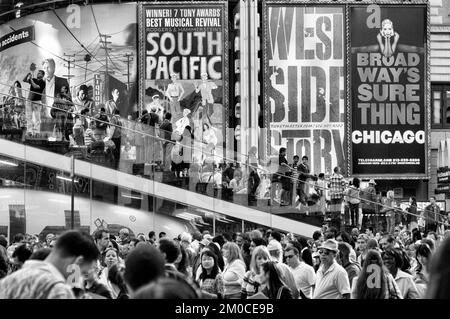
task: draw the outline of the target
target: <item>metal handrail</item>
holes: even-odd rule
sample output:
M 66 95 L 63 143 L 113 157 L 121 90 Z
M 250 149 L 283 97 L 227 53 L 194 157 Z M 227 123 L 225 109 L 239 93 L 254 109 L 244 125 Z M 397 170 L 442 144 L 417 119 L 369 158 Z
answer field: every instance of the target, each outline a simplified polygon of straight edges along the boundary
M 59 108 L 55 106 L 49 106 L 39 102 L 43 106 L 70 114 L 75 117 L 76 116 L 84 117 L 85 118 L 112 126 L 118 127 L 124 130 L 133 132 L 135 134 L 141 134 L 157 140 L 160 142 L 165 142 L 176 143 L 174 142 L 155 135 L 150 135 L 145 132 L 143 132 L 123 126 L 116 125 L 112 123 L 100 120 L 88 115 L 81 115 L 75 112 Z M 277 172 L 273 173 L 264 168 L 262 168 L 246 163 L 239 163 L 245 167 L 261 171 L 265 174 L 274 176 L 273 175 L 289 179 L 295 185 L 299 182 L 306 185 L 309 182 L 291 176 L 287 176 Z M 388 206 L 379 202 L 372 201 L 364 198 L 348 195 L 344 195 L 348 198 L 358 198 L 361 202 L 378 207 L 386 208 L 395 212 L 395 214 L 398 213 L 408 214 L 417 217 L 421 215 L 416 215 L 403 210 L 401 208 Z M 220 155 L 212 154 L 208 154 L 222 159 L 228 162 L 237 163 L 237 161 Z M 0 93 L 2 95 L 20 99 L 31 102 L 27 98 L 19 97 L 9 94 Z M 203 154 L 206 152 L 202 149 L 191 145 L 190 149 L 199 151 Z M 329 187 L 314 186 L 324 191 L 330 191 Z M 85 106 L 73 102 L 69 102 L 74 105 Z M 0 85 L 11 87 L 12 86 L 0 83 Z M 30 92 L 30 90 L 23 88 L 20 89 L 22 90 Z M 444 222 L 435 221 L 440 224 Z M 42 96 L 47 96 L 44 94 L 39 94 Z M 36 101 L 32 102 L 36 104 Z

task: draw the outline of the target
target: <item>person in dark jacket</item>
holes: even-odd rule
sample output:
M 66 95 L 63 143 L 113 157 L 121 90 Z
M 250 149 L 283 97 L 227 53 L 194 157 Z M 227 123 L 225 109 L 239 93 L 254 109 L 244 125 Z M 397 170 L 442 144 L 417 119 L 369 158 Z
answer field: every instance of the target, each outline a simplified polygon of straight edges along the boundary
M 112 299 L 111 293 L 109 291 L 107 287 L 98 281 L 98 271 L 97 267 L 92 267 L 86 275 L 84 279 L 85 279 L 84 284 L 85 292 L 95 294 L 104 297 L 108 299 Z

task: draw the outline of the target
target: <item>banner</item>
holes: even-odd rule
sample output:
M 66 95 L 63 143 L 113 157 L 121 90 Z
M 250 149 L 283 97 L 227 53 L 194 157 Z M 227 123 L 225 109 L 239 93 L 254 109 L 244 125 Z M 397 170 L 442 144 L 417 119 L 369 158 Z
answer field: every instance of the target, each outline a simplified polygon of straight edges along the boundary
M 426 6 L 380 6 L 379 17 L 364 6 L 351 7 L 350 14 L 351 59 L 351 91 L 352 95 L 351 112 L 351 138 L 352 174 L 367 176 L 409 177 L 427 174 L 427 110 L 426 89 L 427 78 L 426 67 L 426 45 L 427 37 Z
M 196 142 L 218 149 L 223 143 L 224 139 L 226 106 L 225 102 L 228 98 L 224 92 L 226 83 L 224 72 L 226 60 L 224 46 L 227 42 L 228 19 L 226 2 L 207 2 L 201 3 L 177 2 L 167 4 L 152 3 L 143 5 L 141 16 L 141 22 L 145 40 L 144 50 L 145 76 L 144 91 L 141 96 L 143 100 L 143 108 L 149 112 L 154 108 L 162 114 L 164 110 L 171 113 L 174 130 L 178 130 L 182 135 L 188 122 Z M 195 155 L 193 161 L 202 161 L 202 152 Z
M 437 169 L 437 180 L 438 184 L 449 183 L 450 183 L 450 168 L 448 167 L 442 167 Z
M 345 171 L 346 156 L 344 152 L 345 134 L 345 96 L 344 47 L 344 11 L 342 7 L 282 6 L 278 5 L 267 5 L 265 35 L 265 69 L 265 89 L 266 119 L 270 128 L 270 139 L 269 143 L 270 155 L 277 154 L 280 147 L 287 147 L 287 160 L 291 163 L 293 155 L 309 157 L 312 173 L 332 173 L 334 167 L 339 166 Z
M 0 64 L 0 104 L 16 100 L 17 111 L 23 111 L 27 120 L 27 139 L 50 140 L 63 140 L 64 131 L 68 131 L 66 123 L 51 115 L 51 106 L 64 107 L 69 101 L 87 106 L 96 113 L 108 101 L 113 99 L 111 92 L 115 89 L 119 89 L 119 97 L 115 104 L 123 117 L 136 111 L 136 95 L 132 89 L 126 89 L 129 81 L 133 83 L 137 81 L 137 72 L 136 37 L 137 31 L 136 2 L 127 4 L 107 4 L 80 6 L 73 4 L 59 9 L 40 12 L 12 20 L 0 26 L 1 49 Z M 37 79 L 41 70 L 45 72 L 43 79 L 45 83 L 41 99 L 35 97 L 35 103 L 43 103 L 38 106 L 32 106 L 30 102 L 24 103 L 22 98 L 29 98 L 30 83 L 25 80 L 28 74 Z M 77 96 L 80 89 L 87 92 L 83 98 Z M 109 80 L 106 74 L 117 79 L 116 84 Z
M 32 26 L 17 30 L 0 38 L 0 52 L 11 47 L 28 42 L 34 40 L 34 28 L 35 27 Z

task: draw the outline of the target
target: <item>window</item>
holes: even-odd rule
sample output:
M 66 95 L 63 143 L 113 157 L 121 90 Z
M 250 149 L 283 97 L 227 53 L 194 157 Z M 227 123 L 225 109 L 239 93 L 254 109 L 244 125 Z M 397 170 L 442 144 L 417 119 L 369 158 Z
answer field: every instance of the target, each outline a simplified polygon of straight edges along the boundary
M 431 124 L 432 128 L 450 128 L 450 85 L 432 85 L 431 104 L 432 109 L 432 113 Z

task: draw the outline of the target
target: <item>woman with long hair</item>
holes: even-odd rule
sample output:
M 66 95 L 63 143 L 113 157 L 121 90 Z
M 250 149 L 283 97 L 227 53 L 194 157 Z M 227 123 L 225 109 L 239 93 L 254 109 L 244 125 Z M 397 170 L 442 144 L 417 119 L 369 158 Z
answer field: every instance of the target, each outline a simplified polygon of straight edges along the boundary
M 103 256 L 103 263 L 105 267 L 101 269 L 98 278 L 99 276 L 99 282 L 105 286 L 107 286 L 106 287 L 110 293 L 113 299 L 117 299 L 117 294 L 109 279 L 109 272 L 112 267 L 113 266 L 119 263 L 119 254 L 117 249 L 116 248 L 108 247 L 105 251 Z
M 223 271 L 225 266 L 225 262 L 223 256 L 223 255 L 219 247 L 216 243 L 212 243 L 212 242 L 208 244 L 207 248 L 209 248 L 217 257 L 218 261 L 217 261 L 220 271 L 224 272 Z
M 293 299 L 292 294 L 289 288 L 283 283 L 277 270 L 276 263 L 272 261 L 269 261 L 262 264 L 261 269 L 261 284 L 266 286 L 262 291 L 263 294 L 270 299 Z
M 181 273 L 186 276 L 190 276 L 191 273 L 192 275 L 192 270 L 189 264 L 188 257 L 187 253 L 185 249 L 182 245 L 178 245 L 180 250 L 180 254 L 177 259 L 174 263 L 177 268 L 177 270 Z
M 124 265 L 120 264 L 116 264 L 112 265 L 108 272 L 108 280 L 111 286 L 112 290 L 112 295 L 113 299 L 129 299 L 129 296 L 127 288 L 124 279 Z
M 245 264 L 242 257 L 240 250 L 237 244 L 232 242 L 228 242 L 222 247 L 223 256 L 226 261 L 225 267 L 223 272 L 224 286 L 224 299 L 241 299 L 241 291 L 242 281 L 244 277 L 245 273 Z
M 419 293 L 416 285 L 414 281 L 413 276 L 403 271 L 402 270 L 404 259 L 402 252 L 398 249 L 394 248 L 387 248 L 382 254 L 383 262 L 386 267 L 394 278 L 399 288 L 403 299 L 419 299 Z
M 415 271 L 414 278 L 414 282 L 415 282 L 421 298 L 424 298 L 428 284 L 429 280 L 429 272 L 430 262 L 432 254 L 431 248 L 426 244 L 419 244 L 416 249 L 416 257 L 417 265 Z
M 376 250 L 369 250 L 366 255 L 362 269 L 358 277 L 353 278 L 351 298 L 354 299 L 400 299 L 401 293 L 393 277 L 389 272 L 387 268 L 383 265 L 383 261 L 380 252 Z
M 201 254 L 201 273 L 199 279 L 199 284 L 202 294 L 204 298 L 213 299 L 222 299 L 224 292 L 224 286 L 223 279 L 217 260 L 218 262 L 217 256 L 209 249 L 204 249 Z
M 270 260 L 270 255 L 268 250 L 266 246 L 260 246 L 254 247 L 251 257 L 250 266 L 250 270 L 244 275 L 241 291 L 241 299 L 245 299 L 257 293 L 262 290 L 260 277 L 261 273 L 261 268 L 262 264 Z

